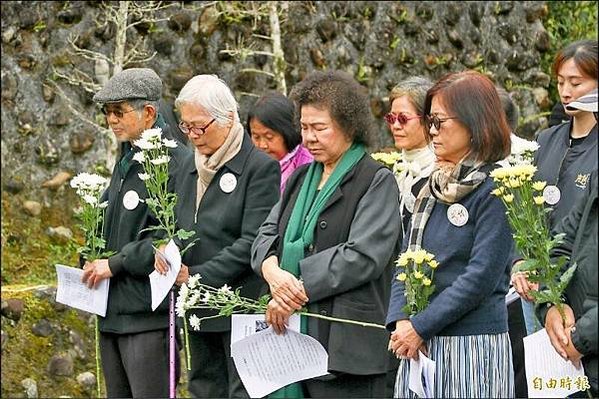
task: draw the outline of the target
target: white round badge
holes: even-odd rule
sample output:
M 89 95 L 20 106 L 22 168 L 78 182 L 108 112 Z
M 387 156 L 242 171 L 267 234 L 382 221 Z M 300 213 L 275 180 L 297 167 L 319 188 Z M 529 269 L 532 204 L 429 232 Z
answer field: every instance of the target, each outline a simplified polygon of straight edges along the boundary
M 134 210 L 138 205 L 140 201 L 140 200 L 139 196 L 137 192 L 133 190 L 128 190 L 123 197 L 123 203 L 124 207 L 128 210 Z
M 231 173 L 226 173 L 221 176 L 219 183 L 219 185 L 222 191 L 226 193 L 231 193 L 235 188 L 237 184 L 237 180 L 235 176 Z
M 553 185 L 549 185 L 544 188 L 543 193 L 543 197 L 546 203 L 550 205 L 554 205 L 558 203 L 559 202 L 561 198 L 561 194 L 560 190 L 557 186 Z
M 447 210 L 447 215 L 449 222 L 455 226 L 460 227 L 466 224 L 468 220 L 469 216 L 468 211 L 462 204 L 456 203 L 450 206 Z

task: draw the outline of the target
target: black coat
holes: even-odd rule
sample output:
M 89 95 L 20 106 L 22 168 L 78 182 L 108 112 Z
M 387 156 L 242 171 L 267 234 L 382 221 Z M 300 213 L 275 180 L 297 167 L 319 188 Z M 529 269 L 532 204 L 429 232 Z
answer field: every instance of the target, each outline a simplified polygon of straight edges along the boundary
M 108 304 L 106 317 L 99 320 L 100 331 L 124 334 L 155 330 L 168 327 L 167 299 L 153 312 L 151 308 L 151 293 L 148 275 L 154 270 L 154 255 L 152 247 L 153 232 L 147 231 L 140 233 L 145 228 L 159 224 L 143 201 L 149 196 L 144 183 L 137 175 L 143 172 L 142 165 L 132 160 L 125 176 L 121 176 L 118 166 L 115 166 L 109 186 L 103 195 L 103 201 L 109 201 L 104 218 L 103 235 L 106 241 L 106 249 L 118 252 L 109 258 L 109 266 L 113 275 L 110 280 Z M 178 170 L 183 160 L 190 152 L 186 147 L 181 145 L 170 150 L 169 175 L 169 191 L 174 191 Z M 124 208 L 123 197 L 130 191 L 135 191 L 141 200 L 133 210 Z M 155 126 L 163 127 L 162 118 L 159 118 Z M 131 146 L 127 144 L 122 147 L 127 149 Z
M 178 202 L 175 210 L 179 227 L 197 232 L 193 238 L 199 238 L 193 247 L 184 254 L 182 262 L 189 267 L 189 275 L 200 274 L 202 283 L 218 288 L 226 284 L 233 288 L 242 287 L 241 295 L 251 298 L 257 298 L 265 284 L 262 279 L 254 274 L 250 265 L 250 251 L 259 227 L 279 198 L 280 176 L 280 168 L 278 162 L 256 148 L 245 133 L 239 153 L 218 170 L 205 192 L 197 214 L 197 224 L 194 220 L 198 173 L 195 166 L 193 154 L 189 155 L 183 165 L 181 179 L 177 186 Z M 202 322 L 201 332 L 230 330 L 230 318 L 219 318 Z M 221 176 L 232 173 L 237 181 L 233 192 L 225 193 L 220 186 Z M 211 313 L 194 311 L 201 317 Z
M 388 305 L 393 267 L 399 248 L 400 223 L 398 187 L 391 172 L 366 155 L 344 177 L 340 185 L 328 200 L 318 217 L 313 243 L 306 248 L 305 256 L 300 262 L 299 267 L 309 301 L 307 307 L 309 312 L 352 320 L 383 324 Z M 308 334 L 318 340 L 329 353 L 329 371 L 363 375 L 383 374 L 390 368 L 387 346 L 389 335 L 385 330 L 317 319 L 308 316 Z M 304 165 L 294 172 L 288 181 L 282 200 L 275 206 L 262 226 L 252 249 L 252 266 L 257 273 L 261 273 L 262 262 L 275 250 L 280 260 L 283 247 L 283 239 L 292 210 L 296 201 L 309 165 Z
M 561 200 L 553 206 L 553 210 L 550 215 L 550 225 L 553 229 L 572 208 L 579 199 L 587 195 L 589 191 L 588 179 L 591 173 L 597 170 L 598 163 L 597 148 L 597 126 L 596 124 L 581 145 L 570 147 L 570 140 L 571 121 L 542 131 L 537 138 L 539 148 L 535 155 L 535 164 L 538 169 L 535 176 L 535 180 L 546 181 L 548 185 L 557 185 L 561 192 Z
M 596 170 L 591 176 L 589 183 L 591 190 L 586 197 L 582 198 L 556 228 L 554 233 L 565 233 L 564 241 L 553 251 L 552 256 L 564 255 L 571 258 L 569 264 L 576 262 L 577 268 L 572 279 L 565 290 L 566 303 L 572 308 L 576 321 L 575 325 L 576 330 L 572 332 L 572 343 L 583 356 L 582 360 L 586 374 L 595 394 L 599 391 L 598 370 L 598 332 L 597 328 L 598 320 L 598 243 L 599 203 L 597 183 L 598 174 Z M 540 320 L 544 322 L 548 307 L 541 306 L 536 310 Z

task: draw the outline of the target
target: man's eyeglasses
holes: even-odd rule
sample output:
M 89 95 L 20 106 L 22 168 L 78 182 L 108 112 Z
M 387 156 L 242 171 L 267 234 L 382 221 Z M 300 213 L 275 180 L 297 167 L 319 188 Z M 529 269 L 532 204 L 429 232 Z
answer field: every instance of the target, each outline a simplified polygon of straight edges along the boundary
M 209 123 L 202 127 L 191 126 L 183 122 L 178 123 L 179 128 L 184 134 L 188 134 L 193 133 L 197 135 L 202 135 L 206 133 L 206 129 L 217 119 L 212 119 Z
M 440 118 L 436 115 L 427 115 L 425 119 L 426 121 L 426 125 L 429 131 L 433 125 L 437 131 L 440 130 L 442 123 L 446 122 L 447 120 L 454 119 L 459 119 L 456 117 L 452 117 Z
M 124 114 L 129 113 L 135 111 L 135 109 L 127 110 L 129 111 L 122 111 L 124 110 L 118 108 L 114 109 L 110 109 L 102 106 L 101 111 L 107 118 L 110 114 L 113 114 L 116 118 L 120 119 L 123 118 Z
M 389 113 L 384 116 L 385 121 L 390 125 L 394 125 L 396 121 L 402 126 L 406 124 L 409 120 L 415 119 L 419 119 L 420 115 L 409 116 L 403 113 L 396 114 L 392 113 Z

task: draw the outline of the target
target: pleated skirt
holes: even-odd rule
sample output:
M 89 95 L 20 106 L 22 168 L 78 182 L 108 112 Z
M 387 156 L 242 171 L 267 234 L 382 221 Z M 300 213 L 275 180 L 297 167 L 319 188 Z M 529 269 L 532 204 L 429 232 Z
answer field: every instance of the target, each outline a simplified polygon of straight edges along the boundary
M 508 333 L 493 334 L 462 336 L 443 336 L 433 337 L 428 344 L 429 358 L 435 361 L 435 375 L 434 398 L 514 398 L 514 378 L 511 349 Z M 394 398 L 414 398 L 418 397 L 409 389 L 409 369 L 410 361 L 401 359 L 399 364 L 394 391 Z

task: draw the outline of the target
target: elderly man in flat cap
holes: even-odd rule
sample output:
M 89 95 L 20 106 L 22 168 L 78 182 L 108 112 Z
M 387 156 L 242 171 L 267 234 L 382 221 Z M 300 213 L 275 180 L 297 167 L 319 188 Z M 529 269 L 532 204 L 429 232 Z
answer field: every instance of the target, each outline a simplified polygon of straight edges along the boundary
M 148 275 L 154 270 L 154 256 L 152 248 L 152 232 L 142 230 L 157 223 L 144 201 L 148 196 L 144 183 L 137 175 L 142 172 L 142 165 L 132 160 L 137 149 L 131 144 L 147 129 L 160 127 L 165 132 L 166 126 L 162 117 L 158 112 L 158 103 L 162 94 L 162 81 L 153 70 L 145 68 L 131 68 L 114 75 L 100 91 L 95 94 L 93 100 L 101 105 L 107 121 L 121 146 L 121 156 L 113 171 L 111 181 L 103 199 L 108 201 L 103 228 L 106 249 L 116 253 L 107 259 L 99 259 L 85 264 L 83 279 L 90 287 L 97 285 L 102 279 L 110 278 L 108 305 L 106 316 L 99 319 L 101 355 L 108 397 L 168 397 L 169 379 L 168 350 L 168 300 L 164 301 L 155 311 L 151 311 L 151 293 Z M 171 150 L 169 186 L 174 191 L 174 177 L 181 161 L 190 150 L 180 145 Z

